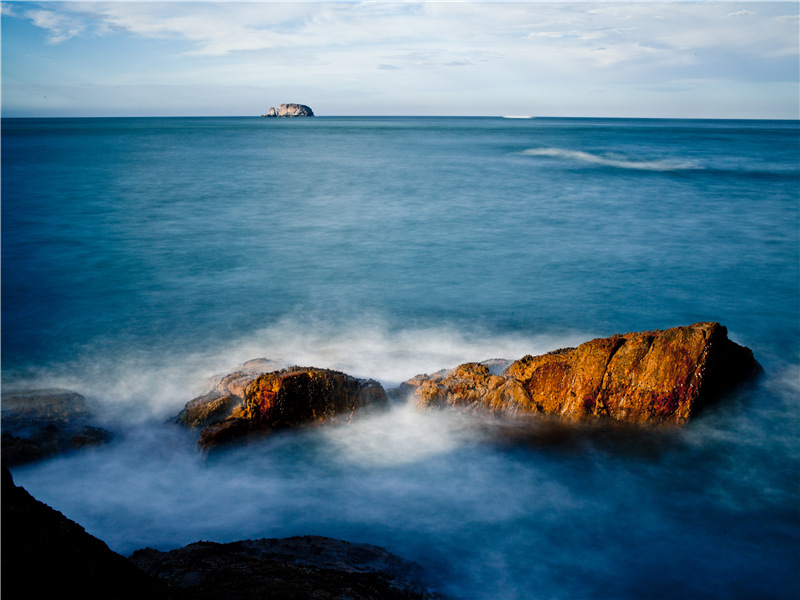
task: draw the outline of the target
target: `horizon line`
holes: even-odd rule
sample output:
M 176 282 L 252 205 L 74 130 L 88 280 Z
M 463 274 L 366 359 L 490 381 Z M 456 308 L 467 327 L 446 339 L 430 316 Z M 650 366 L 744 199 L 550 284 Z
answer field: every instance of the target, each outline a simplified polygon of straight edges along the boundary
M 521 121 L 543 119 L 587 119 L 630 120 L 694 120 L 717 121 L 800 121 L 800 116 L 791 118 L 787 117 L 701 117 L 649 116 L 604 116 L 598 115 L 590 116 L 544 115 L 399 115 L 393 114 L 375 115 L 342 114 L 320 115 L 316 114 L 311 117 L 276 117 L 268 120 L 305 120 L 317 118 L 323 119 L 328 118 L 476 118 L 517 120 Z M 180 118 L 184 119 L 195 118 L 247 118 L 262 119 L 267 117 L 255 114 L 227 115 L 126 115 L 122 114 L 116 115 L 4 115 L 0 113 L 0 119 L 113 119 Z

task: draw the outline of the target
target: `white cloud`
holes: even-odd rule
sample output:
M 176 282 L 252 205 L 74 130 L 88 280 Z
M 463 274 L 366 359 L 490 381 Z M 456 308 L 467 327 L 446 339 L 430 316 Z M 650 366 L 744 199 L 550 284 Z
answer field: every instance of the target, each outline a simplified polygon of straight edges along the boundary
M 59 43 L 85 32 L 103 34 L 124 31 L 143 37 L 183 39 L 192 46 L 187 51 L 195 54 L 223 56 L 231 53 L 279 48 L 337 48 L 341 46 L 395 48 L 479 49 L 521 53 L 531 48 L 522 42 L 570 44 L 573 55 L 582 49 L 590 51 L 597 40 L 605 47 L 618 47 L 620 52 L 657 42 L 670 50 L 712 46 L 733 46 L 769 52 L 769 46 L 787 47 L 785 40 L 796 41 L 797 33 L 786 19 L 761 16 L 754 10 L 731 11 L 726 2 L 702 4 L 673 2 L 623 3 L 593 3 L 589 4 L 522 2 L 513 3 L 379 2 L 346 3 L 304 2 L 201 2 L 189 6 L 179 2 L 60 3 L 46 3 L 51 8 L 28 11 L 27 15 L 36 26 L 49 30 L 51 42 Z M 784 13 L 796 14 L 796 6 L 771 3 L 782 8 Z
M 85 25 L 80 18 L 77 18 L 67 14 L 59 13 L 49 10 L 38 9 L 24 11 L 24 16 L 30 20 L 35 26 L 47 30 L 48 34 L 47 39 L 50 44 L 57 44 L 66 41 L 82 33 L 85 29 Z
M 166 53 L 157 60 L 119 61 L 117 70 L 96 74 L 96 84 L 263 86 L 278 90 L 323 90 L 332 97 L 402 98 L 427 105 L 447 95 L 491 105 L 496 97 L 516 98 L 519 103 L 567 93 L 587 96 L 592 89 L 603 89 L 610 99 L 617 90 L 643 89 L 667 91 L 676 98 L 689 80 L 725 81 L 797 81 L 798 13 L 797 3 L 659 2 L 359 2 L 203 2 L 188 4 L 180 2 L 47 2 L 25 12 L 30 22 L 46 31 L 49 43 L 69 45 L 78 35 L 107 41 L 108 49 L 117 35 L 149 44 Z M 80 71 L 88 77 L 94 65 L 82 63 Z

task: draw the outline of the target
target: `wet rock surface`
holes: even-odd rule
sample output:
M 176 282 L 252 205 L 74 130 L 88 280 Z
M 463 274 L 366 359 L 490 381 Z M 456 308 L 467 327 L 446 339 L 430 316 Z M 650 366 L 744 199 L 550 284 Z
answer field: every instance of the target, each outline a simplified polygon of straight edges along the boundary
M 180 589 L 192 598 L 246 600 L 263 597 L 280 598 L 289 600 L 306 598 L 368 600 L 433 599 L 438 597 L 421 585 L 424 573 L 419 565 L 399 558 L 381 548 L 364 544 L 357 544 L 316 536 L 251 540 L 223 544 L 208 542 L 198 542 L 170 552 L 162 552 L 148 548 L 136 551 L 129 559 L 148 574 L 164 582 L 173 589 Z
M 187 403 L 182 411 L 175 417 L 174 422 L 193 429 L 202 429 L 212 424 L 217 423 L 229 417 L 244 405 L 245 399 L 245 387 L 263 373 L 277 371 L 281 365 L 266 358 L 257 358 L 245 362 L 230 373 L 212 378 L 208 383 L 206 392 Z
M 113 433 L 92 424 L 92 416 L 84 397 L 74 392 L 60 389 L 28 390 L 2 393 L 2 460 L 4 465 L 9 466 L 30 462 L 65 452 L 108 442 L 113 438 Z
M 188 427 L 202 429 L 198 445 L 205 449 L 266 434 L 272 431 L 309 425 L 347 423 L 366 410 L 389 410 L 389 400 L 382 386 L 375 381 L 358 379 L 338 371 L 308 367 L 293 367 L 264 373 L 264 368 L 275 365 L 265 359 L 257 359 L 247 363 L 240 369 L 220 379 L 213 389 L 188 403 L 182 412 L 175 418 L 176 422 Z
M 684 425 L 706 402 L 760 370 L 750 350 L 728 340 L 726 327 L 710 322 L 656 331 L 630 333 L 592 340 L 574 348 L 565 348 L 541 356 L 526 356 L 514 362 L 500 375 L 493 375 L 485 365 L 468 363 L 449 371 L 415 377 L 404 384 L 406 390 L 413 391 L 417 406 L 422 409 L 450 406 L 469 411 L 486 411 L 508 414 L 544 414 L 572 422 L 604 420 L 633 424 L 661 424 Z
M 487 366 L 479 363 L 465 363 L 450 371 L 435 374 L 429 378 L 415 378 L 412 382 L 417 383 L 415 392 L 417 408 L 424 409 L 446 406 L 456 407 L 464 411 L 490 411 L 494 413 L 515 415 L 535 410 L 521 383 L 512 378 L 492 374 Z

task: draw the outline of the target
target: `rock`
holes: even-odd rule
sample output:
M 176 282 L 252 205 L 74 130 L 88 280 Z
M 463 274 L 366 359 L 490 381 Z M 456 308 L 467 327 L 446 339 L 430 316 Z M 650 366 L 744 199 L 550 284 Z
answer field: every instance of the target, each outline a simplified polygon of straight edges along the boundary
M 250 383 L 245 391 L 247 417 L 250 421 L 270 429 L 285 428 L 316 422 L 349 422 L 356 411 L 374 407 L 388 409 L 388 399 L 381 385 L 371 380 L 360 380 L 338 371 L 312 368 L 293 367 L 281 371 L 263 374 Z
M 146 598 L 163 599 L 176 597 L 162 583 L 144 573 L 122 556 L 111 551 L 105 543 L 85 532 L 83 528 L 63 515 L 35 499 L 22 488 L 15 485 L 10 472 L 4 466 L 2 473 L 2 592 L 3 598 L 50 598 L 135 599 Z
M 182 411 L 172 421 L 193 429 L 201 429 L 221 421 L 229 417 L 244 405 L 245 396 L 244 392 L 247 385 L 263 373 L 277 370 L 281 366 L 277 363 L 264 358 L 256 358 L 248 361 L 239 366 L 235 371 L 226 375 L 212 378 L 205 393 L 187 403 Z
M 29 391 L 7 392 L 2 393 L 2 453 L 4 465 L 10 466 L 37 460 L 63 452 L 108 442 L 114 436 L 108 431 L 90 424 L 91 414 L 84 397 L 74 392 L 60 389 L 46 389 Z
M 432 406 L 441 404 L 430 397 L 439 397 L 439 393 L 432 389 L 433 382 L 440 383 L 443 388 L 447 388 L 450 383 L 458 385 L 452 376 L 457 369 L 442 369 L 432 374 L 420 374 L 400 384 L 400 386 L 392 389 L 387 392 L 395 403 L 407 402 L 409 397 L 414 395 L 421 386 L 426 389 L 419 394 L 429 397 L 426 403 Z M 466 363 L 462 366 L 473 372 L 468 379 L 474 382 L 486 375 L 499 375 L 514 362 L 511 360 L 494 358 L 477 363 Z M 483 382 L 481 386 L 492 385 L 487 382 Z M 479 370 L 482 375 L 478 376 Z
M 277 111 L 274 107 L 270 108 L 267 114 L 261 115 L 263 117 L 313 117 L 314 114 L 311 108 L 305 105 L 299 104 L 282 104 L 277 107 Z
M 222 378 L 212 390 L 188 403 L 182 412 L 175 418 L 175 422 L 193 428 L 203 428 L 197 445 L 204 449 L 276 430 L 313 424 L 349 422 L 357 413 L 367 409 L 387 410 L 389 406 L 388 397 L 380 384 L 370 380 L 360 380 L 338 371 L 308 367 L 296 367 L 268 372 L 259 371 L 262 367 L 275 365 L 263 359 L 244 364 L 243 368 Z
M 698 323 L 693 325 L 665 330 L 624 334 L 590 341 L 575 348 L 565 348 L 540 356 L 527 356 L 513 363 L 500 376 L 492 375 L 485 366 L 469 363 L 444 374 L 417 377 L 403 384 L 414 390 L 417 406 L 423 409 L 446 406 L 511 414 L 543 414 L 574 422 L 601 420 L 635 424 L 664 424 L 683 425 L 710 399 L 760 369 L 750 350 L 728 340 L 726 328 L 717 323 Z
M 24 489 L 15 485 L 10 472 L 4 467 L 2 471 L 2 529 L 2 594 L 4 598 L 84 598 L 92 600 L 131 600 L 145 598 L 157 600 L 281 598 L 290 599 L 321 598 L 436 600 L 437 596 L 424 587 L 424 572 L 419 565 L 402 559 L 378 547 L 312 536 L 281 539 L 246 541 L 223 544 L 200 542 L 169 552 L 162 552 L 148 548 L 137 551 L 128 559 L 110 550 L 105 543 L 87 533 L 80 525 L 35 499 Z
M 516 379 L 491 374 L 488 366 L 478 363 L 467 363 L 443 374 L 437 374 L 428 379 L 420 381 L 415 392 L 418 407 L 424 409 L 449 405 L 468 411 L 483 411 L 488 410 L 495 413 L 516 414 L 531 412 L 535 409 L 521 384 Z
M 315 536 L 306 536 L 283 539 L 260 539 L 221 544 L 201 541 L 166 553 L 148 548 L 136 551 L 129 559 L 144 571 L 193 598 L 237 600 L 265 597 L 288 599 L 314 598 L 325 599 L 346 598 L 354 600 L 431 599 L 438 597 L 421 585 L 424 573 L 419 565 L 399 558 L 381 548 L 364 544 L 356 544 Z

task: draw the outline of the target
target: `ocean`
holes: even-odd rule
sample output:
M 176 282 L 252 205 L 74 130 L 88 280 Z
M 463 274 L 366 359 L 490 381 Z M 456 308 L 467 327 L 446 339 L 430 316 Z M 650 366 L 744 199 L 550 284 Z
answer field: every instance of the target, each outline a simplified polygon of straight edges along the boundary
M 167 550 L 193 542 L 314 534 L 374 544 L 426 567 L 434 587 L 451 599 L 799 598 L 800 586 L 800 126 L 797 121 L 318 117 L 311 119 L 203 118 L 2 119 L 2 389 L 63 387 L 86 395 L 102 425 L 119 433 L 109 445 L 12 469 L 16 482 L 124 555 L 144 546 Z M 334 368 L 393 387 L 410 377 L 467 362 L 536 354 L 615 334 L 719 320 L 734 341 L 752 348 L 765 373 L 736 390 L 682 429 L 627 435 L 578 435 L 546 441 L 501 427 L 494 420 L 445 412 L 421 413 L 401 403 L 386 414 L 365 416 L 352 425 L 281 433 L 262 442 L 205 456 L 195 448 L 196 435 L 166 423 L 216 375 L 261 356 L 286 364 Z

